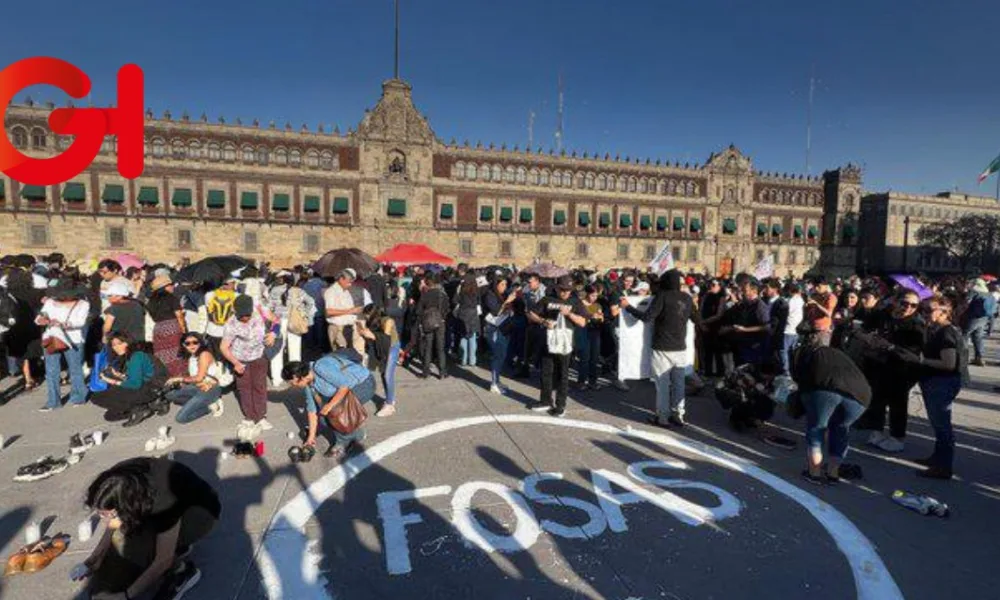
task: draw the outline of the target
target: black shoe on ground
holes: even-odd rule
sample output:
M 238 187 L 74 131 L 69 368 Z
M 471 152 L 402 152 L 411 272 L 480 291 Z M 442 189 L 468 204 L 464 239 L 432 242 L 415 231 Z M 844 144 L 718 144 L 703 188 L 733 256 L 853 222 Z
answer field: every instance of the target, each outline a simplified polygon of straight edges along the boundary
M 565 409 L 553 407 L 548 410 L 548 414 L 553 417 L 560 418 L 565 416 Z
M 821 486 L 827 483 L 826 477 L 822 475 L 816 476 L 812 475 L 808 470 L 803 470 L 801 474 L 804 479 L 810 483 L 816 485 Z
M 681 428 L 685 427 L 686 423 L 681 415 L 673 414 L 668 417 L 668 423 L 676 427 Z
M 127 428 L 136 426 L 155 415 L 155 412 L 147 406 L 145 407 L 138 407 L 129 413 L 127 420 L 121 425 Z
M 662 420 L 658 415 L 647 418 L 647 423 L 660 428 L 669 429 L 669 425 L 667 420 Z
M 795 441 L 778 435 L 771 435 L 762 437 L 762 441 L 767 444 L 784 450 L 793 450 L 797 447 Z
M 179 600 L 199 582 L 201 577 L 201 572 L 188 561 L 183 561 L 175 570 L 168 575 L 160 589 L 153 600 Z
M 932 456 L 927 456 L 929 457 L 916 459 L 912 461 L 924 467 L 929 467 L 933 466 L 936 462 L 935 458 Z
M 526 405 L 527 409 L 537 412 L 545 412 L 549 411 L 553 409 L 552 405 L 539 402 L 534 402 Z
M 939 467 L 930 467 L 925 470 L 917 471 L 916 475 L 923 478 L 943 480 L 951 480 L 953 476 L 952 470 Z

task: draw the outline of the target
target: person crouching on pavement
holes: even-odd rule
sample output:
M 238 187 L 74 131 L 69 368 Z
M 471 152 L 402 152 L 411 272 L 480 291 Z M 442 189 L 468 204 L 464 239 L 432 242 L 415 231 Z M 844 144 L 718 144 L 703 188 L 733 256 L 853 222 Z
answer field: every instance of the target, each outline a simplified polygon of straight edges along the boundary
M 820 485 L 839 481 L 840 466 L 848 451 L 850 426 L 862 415 L 872 398 L 871 389 L 862 371 L 847 354 L 838 349 L 827 346 L 828 340 L 827 331 L 819 329 L 811 322 L 803 322 L 799 328 L 800 342 L 793 359 L 792 371 L 806 415 L 807 469 L 801 473 L 808 482 Z M 823 470 L 823 438 L 827 438 L 827 458 L 825 474 Z
M 324 356 L 311 364 L 303 362 L 290 362 L 283 367 L 282 377 L 294 387 L 304 391 L 308 422 L 308 433 L 304 445 L 315 447 L 319 418 L 327 416 L 340 402 L 344 401 L 349 391 L 353 392 L 362 405 L 372 401 L 375 391 L 375 379 L 371 372 L 361 364 L 348 359 L 339 352 Z M 334 430 L 334 442 L 326 452 L 326 456 L 339 460 L 343 459 L 352 446 L 361 444 L 366 436 L 364 427 L 360 427 L 347 435 Z

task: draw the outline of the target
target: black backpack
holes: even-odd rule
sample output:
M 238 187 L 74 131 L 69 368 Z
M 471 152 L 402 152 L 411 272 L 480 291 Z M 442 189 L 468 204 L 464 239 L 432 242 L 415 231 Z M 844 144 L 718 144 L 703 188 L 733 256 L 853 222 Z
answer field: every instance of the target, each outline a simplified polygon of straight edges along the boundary
M 433 332 L 445 325 L 445 319 L 441 309 L 442 299 L 447 300 L 444 292 L 439 289 L 427 291 L 428 296 L 425 302 L 420 322 L 423 332 Z

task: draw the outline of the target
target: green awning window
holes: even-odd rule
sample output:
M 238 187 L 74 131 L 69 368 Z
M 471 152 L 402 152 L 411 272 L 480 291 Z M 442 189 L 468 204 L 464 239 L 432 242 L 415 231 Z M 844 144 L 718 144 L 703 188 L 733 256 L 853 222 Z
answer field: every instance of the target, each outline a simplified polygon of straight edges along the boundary
M 811 224 L 808 228 L 808 236 L 809 238 L 813 238 L 817 237 L 818 233 L 818 230 L 816 226 L 812 225 Z
M 404 217 L 406 214 L 406 199 L 389 199 L 387 207 L 387 215 L 391 217 Z
M 723 227 L 723 233 L 730 234 L 734 234 L 737 229 L 737 225 L 736 220 L 731 218 L 723 219 L 722 229 Z
M 656 227 L 658 231 L 666 231 L 668 223 L 666 216 L 658 216 L 656 222 Z
M 280 212 L 286 212 L 290 210 L 290 194 L 278 193 L 272 196 L 272 210 Z
M 0 180 L 0 199 L 4 199 L 6 198 L 5 185 L 5 180 L 1 179 Z
M 675 216 L 673 220 L 673 229 L 676 231 L 683 231 L 685 227 L 685 221 L 684 217 L 679 216 Z
M 641 215 L 640 218 L 640 228 L 644 230 L 649 230 L 652 226 L 652 218 L 648 215 Z
M 454 216 L 454 205 L 450 203 L 446 203 L 441 205 L 440 210 L 440 219 L 452 219 Z
M 500 208 L 500 215 L 499 217 L 501 222 L 509 222 L 513 220 L 513 207 L 505 206 Z
M 220 209 L 225 208 L 226 202 L 225 192 L 222 190 L 209 190 L 207 196 L 206 206 L 211 209 Z
M 493 207 L 484 205 L 480 207 L 480 221 L 487 222 L 492 221 L 494 216 Z
M 783 226 L 777 223 L 772 225 L 772 235 L 775 236 L 780 236 L 783 232 Z
M 65 184 L 63 191 L 63 199 L 72 202 L 82 202 L 86 200 L 86 189 L 83 183 L 70 182 Z
M 335 197 L 333 204 L 333 214 L 347 214 L 349 211 L 349 199 L 346 197 Z
M 26 199 L 31 200 L 46 200 L 46 191 L 45 186 L 35 185 L 24 185 L 22 187 L 21 196 Z
M 318 213 L 320 210 L 320 197 L 315 195 L 306 195 L 303 200 L 303 211 L 307 213 Z
M 691 218 L 690 229 L 693 232 L 700 232 L 702 228 L 701 222 L 699 218 Z
M 798 239 L 803 237 L 803 229 L 801 225 L 796 225 L 793 227 L 793 231 L 794 237 Z
M 154 206 L 159 203 L 158 188 L 150 186 L 144 186 L 140 188 L 137 199 L 137 202 L 142 205 Z
M 627 228 L 632 226 L 632 214 L 620 214 L 619 225 L 622 228 Z
M 528 223 L 532 222 L 533 218 L 533 212 L 531 208 L 521 208 L 519 212 L 519 223 Z
M 756 227 L 756 235 L 759 236 L 765 236 L 767 232 L 767 227 L 765 223 L 758 223 Z
M 578 215 L 578 222 L 580 226 L 584 227 L 588 227 L 591 223 L 589 212 L 581 211 Z
M 174 190 L 171 202 L 173 206 L 182 207 L 190 207 L 192 204 L 192 193 L 191 189 L 185 188 L 178 188 Z
M 244 210 L 258 210 L 258 196 L 256 192 L 242 192 L 240 200 L 240 208 Z
M 106 184 L 103 190 L 101 198 L 104 203 L 109 204 L 120 204 L 124 203 L 124 186 L 119 184 Z
M 852 224 L 845 224 L 843 227 L 843 237 L 853 239 L 856 235 L 857 231 L 856 226 Z
M 609 227 L 611 222 L 611 217 L 610 213 L 602 212 L 599 216 L 599 227 Z
M 564 210 L 555 210 L 553 217 L 553 224 L 559 226 L 563 225 L 567 222 L 566 213 Z M 589 223 L 589 216 L 588 221 Z

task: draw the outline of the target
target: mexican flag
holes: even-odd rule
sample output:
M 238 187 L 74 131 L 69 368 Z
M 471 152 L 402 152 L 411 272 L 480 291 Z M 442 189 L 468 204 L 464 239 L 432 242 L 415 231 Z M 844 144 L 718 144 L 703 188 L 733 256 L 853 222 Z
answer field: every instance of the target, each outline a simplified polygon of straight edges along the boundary
M 1000 170 L 1000 155 L 998 155 L 978 177 L 978 183 L 982 183 L 986 179 L 992 174 Z

